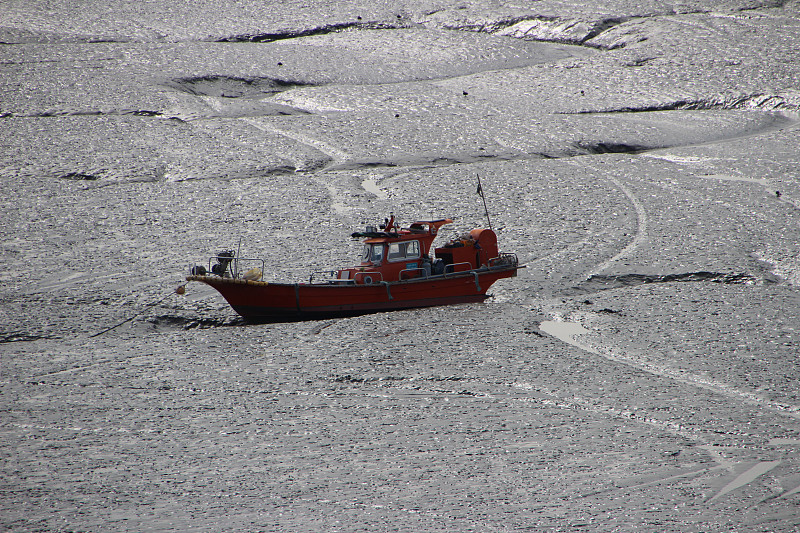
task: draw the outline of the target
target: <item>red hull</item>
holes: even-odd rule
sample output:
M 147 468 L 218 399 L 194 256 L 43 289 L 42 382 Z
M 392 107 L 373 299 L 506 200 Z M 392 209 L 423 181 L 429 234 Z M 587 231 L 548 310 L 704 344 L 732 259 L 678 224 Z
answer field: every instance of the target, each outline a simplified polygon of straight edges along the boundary
M 188 276 L 188 280 L 206 283 L 218 290 L 238 314 L 251 321 L 270 322 L 318 319 L 360 315 L 377 312 L 482 301 L 487 298 L 486 292 L 493 283 L 499 279 L 515 276 L 518 266 L 474 271 L 427 278 L 368 285 L 326 283 L 322 284 L 302 284 L 271 283 L 213 276 Z

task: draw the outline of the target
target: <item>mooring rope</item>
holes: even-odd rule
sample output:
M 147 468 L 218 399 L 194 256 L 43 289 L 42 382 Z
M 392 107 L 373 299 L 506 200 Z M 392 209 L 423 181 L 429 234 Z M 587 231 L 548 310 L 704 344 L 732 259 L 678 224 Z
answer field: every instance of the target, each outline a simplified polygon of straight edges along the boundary
M 172 294 L 171 292 L 163 297 L 159 300 L 148 305 L 143 309 L 135 314 L 119 323 L 107 328 L 104 330 L 90 336 L 89 338 L 93 338 L 97 337 L 122 325 L 132 320 L 146 311 L 162 302 Z M 180 295 L 185 294 L 185 289 L 186 283 L 176 288 L 174 292 Z

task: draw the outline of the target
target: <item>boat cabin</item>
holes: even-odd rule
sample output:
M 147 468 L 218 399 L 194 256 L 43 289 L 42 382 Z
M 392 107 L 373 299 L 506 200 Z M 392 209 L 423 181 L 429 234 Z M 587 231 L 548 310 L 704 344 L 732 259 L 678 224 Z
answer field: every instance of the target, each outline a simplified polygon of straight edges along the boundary
M 452 223 L 452 219 L 444 219 L 432 221 L 418 221 L 403 229 L 394 229 L 394 216 L 379 230 L 369 225 L 364 232 L 352 233 L 353 238 L 365 238 L 359 266 L 342 269 L 337 272 L 338 281 L 343 283 L 364 284 L 401 281 L 450 273 L 467 271 L 489 265 L 491 260 L 498 256 L 497 240 L 494 231 L 487 229 L 476 229 L 463 236 L 435 249 L 435 256 L 431 256 L 430 250 L 441 226 Z
M 473 229 L 468 234 L 449 242 L 443 246 L 435 249 L 436 257 L 442 260 L 446 268 L 453 272 L 464 271 L 490 265 L 490 261 L 498 257 L 499 253 L 496 234 L 490 229 Z

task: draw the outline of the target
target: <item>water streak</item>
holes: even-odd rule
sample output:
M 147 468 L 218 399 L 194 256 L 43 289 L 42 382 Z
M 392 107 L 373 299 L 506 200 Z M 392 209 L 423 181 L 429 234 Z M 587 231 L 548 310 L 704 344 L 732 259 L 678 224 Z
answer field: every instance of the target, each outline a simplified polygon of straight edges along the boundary
M 740 475 L 709 500 L 709 503 L 740 487 L 750 483 L 762 475 L 777 467 L 782 461 L 770 461 L 768 462 L 761 462 L 752 467 Z

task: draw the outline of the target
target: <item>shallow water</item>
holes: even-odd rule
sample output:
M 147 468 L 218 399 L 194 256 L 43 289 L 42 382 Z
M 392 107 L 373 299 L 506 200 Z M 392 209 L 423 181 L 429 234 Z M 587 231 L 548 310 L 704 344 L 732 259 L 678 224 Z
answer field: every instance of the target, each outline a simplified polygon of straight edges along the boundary
M 573 337 L 589 331 L 579 324 L 570 322 L 554 321 L 542 321 L 539 325 L 539 329 L 546 333 L 555 337 L 562 341 L 570 344 L 574 343 Z

